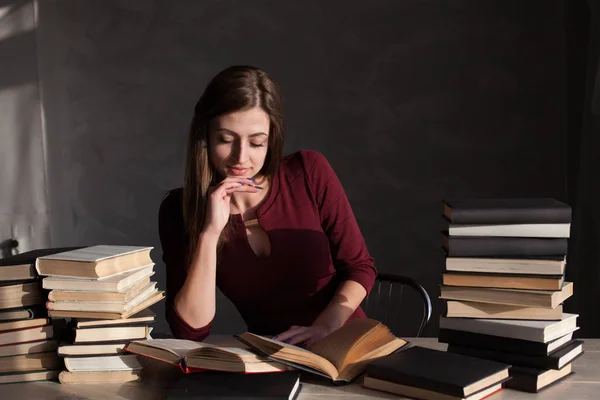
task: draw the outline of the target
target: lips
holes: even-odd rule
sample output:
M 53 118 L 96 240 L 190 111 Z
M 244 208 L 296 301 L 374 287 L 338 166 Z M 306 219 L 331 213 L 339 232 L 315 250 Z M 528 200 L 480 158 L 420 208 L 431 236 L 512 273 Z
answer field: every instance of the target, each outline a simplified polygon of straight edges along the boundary
M 227 168 L 227 169 L 230 173 L 231 174 L 235 176 L 245 176 L 250 170 L 250 168 L 229 167 L 228 167 Z

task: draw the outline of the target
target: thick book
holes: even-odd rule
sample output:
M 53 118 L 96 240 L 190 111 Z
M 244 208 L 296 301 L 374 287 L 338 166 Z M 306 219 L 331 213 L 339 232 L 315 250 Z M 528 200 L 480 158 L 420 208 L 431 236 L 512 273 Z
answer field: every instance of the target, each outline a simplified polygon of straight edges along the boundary
M 475 358 L 422 347 L 416 346 L 380 359 L 373 362 L 367 367 L 364 384 L 368 388 L 381 389 L 381 385 L 376 385 L 381 381 L 393 384 L 398 389 L 402 388 L 406 389 L 395 394 L 414 396 L 418 390 L 441 394 L 461 399 L 470 397 L 504 382 L 509 379 L 509 369 L 511 365 L 503 363 Z
M 65 368 L 70 372 L 86 372 L 115 371 L 142 371 L 142 366 L 136 355 L 130 354 L 122 354 L 120 355 L 98 356 L 65 357 L 64 362 Z
M 99 245 L 40 257 L 36 259 L 36 270 L 39 275 L 46 276 L 55 276 L 85 278 L 99 278 L 108 277 L 152 263 L 150 252 L 153 247 L 106 245 Z
M 491 257 L 487 258 L 481 257 L 446 257 L 446 271 L 465 272 L 488 273 L 519 274 L 538 275 L 560 275 L 565 274 L 566 256 L 558 256 L 548 257 L 544 259 L 528 258 L 495 258 Z
M 60 361 L 56 352 L 55 351 L 39 353 L 2 357 L 0 359 L 0 373 L 27 371 L 34 371 L 46 369 L 58 369 L 60 366 Z
M 116 302 L 127 303 L 137 296 L 150 285 L 156 285 L 156 282 L 151 281 L 150 277 L 146 277 L 127 288 L 122 292 L 109 292 L 87 291 L 73 291 L 51 290 L 48 295 L 48 300 L 52 302 L 68 301 L 71 302 Z
M 53 338 L 54 333 L 54 329 L 53 325 L 47 325 L 41 326 L 11 330 L 0 332 L 0 346 L 39 341 Z
M 466 346 L 485 349 L 538 356 L 547 356 L 565 345 L 572 340 L 573 332 L 567 334 L 552 341 L 545 343 L 511 338 L 499 336 L 495 336 L 476 333 L 449 329 L 440 329 L 438 335 L 438 342 L 461 346 Z
M 76 328 L 74 331 L 73 343 L 77 344 L 79 343 L 102 342 L 129 340 L 146 339 L 149 333 L 149 327 L 146 325 L 140 324 L 142 325 L 122 325 L 112 326 L 96 327 Z
M 573 373 L 572 368 L 572 364 L 568 364 L 559 370 L 551 369 L 538 369 L 523 367 L 513 366 L 509 371 L 511 379 L 505 383 L 505 387 L 514 390 L 532 393 L 537 393 L 553 384 L 558 382 L 564 379 Z
M 154 294 L 158 293 L 158 289 L 156 287 L 156 282 L 151 282 L 133 298 L 126 302 L 120 301 L 49 301 L 45 303 L 48 310 L 63 311 L 101 312 L 111 312 L 118 313 L 127 312 L 153 296 Z
M 36 281 L 26 281 L 17 283 L 16 281 L 10 282 L 0 282 L 0 309 L 7 309 L 31 306 L 35 306 L 43 303 L 45 299 L 45 294 L 42 292 L 40 282 Z
M 527 307 L 555 308 L 573 295 L 573 282 L 564 282 L 562 288 L 556 291 L 548 291 L 521 289 L 501 288 L 486 288 L 474 287 L 452 286 L 441 285 L 440 290 L 440 298 L 447 300 L 456 300 L 477 302 L 481 303 L 502 304 Z
M 340 328 L 306 349 L 269 338 L 246 332 L 236 337 L 256 351 L 271 359 L 330 379 L 336 383 L 350 382 L 359 375 L 363 373 L 367 365 L 374 360 L 392 353 L 406 346 L 408 342 L 393 335 L 386 325 L 374 320 L 365 318 L 350 321 Z
M 30 354 L 47 352 L 56 351 L 58 345 L 58 341 L 54 340 L 41 340 L 43 341 L 30 342 L 5 345 L 0 345 L 0 358 L 3 357 Z
M 63 318 L 86 319 L 111 319 L 115 320 L 120 319 L 125 319 L 130 317 L 158 302 L 164 298 L 164 291 L 158 291 L 149 298 L 127 311 L 123 312 L 97 311 L 78 311 L 56 310 L 48 310 L 48 316 L 54 318 Z
M 550 256 L 566 256 L 568 247 L 568 239 L 564 238 L 496 237 L 456 236 L 449 236 L 444 234 L 442 239 L 442 245 L 449 257 L 500 257 L 509 258 L 532 257 L 544 258 Z
M 37 274 L 35 268 L 35 260 L 39 257 L 46 256 L 54 254 L 78 249 L 82 247 L 63 247 L 61 248 L 49 248 L 37 249 L 0 259 L 0 281 L 28 280 L 36 278 Z
M 42 282 L 43 289 L 62 291 L 95 292 L 99 292 L 122 293 L 128 291 L 130 288 L 141 280 L 148 278 L 154 275 L 154 264 L 148 264 L 125 272 L 101 279 L 64 277 L 54 276 L 45 277 Z
M 72 320 L 76 328 L 92 327 L 109 326 L 121 325 L 134 324 L 138 324 L 142 323 L 149 324 L 153 323 L 155 318 L 155 313 L 147 308 L 133 315 L 128 318 L 107 320 L 105 319 L 93 319 L 79 318 Z
M 197 399 L 200 393 L 203 400 L 241 399 L 248 400 L 292 400 L 296 398 L 301 389 L 300 376 L 299 371 L 290 371 L 273 374 L 236 374 L 210 371 L 202 374 L 184 375 L 167 394 L 166 398 L 170 400 L 191 399 Z
M 554 340 L 578 329 L 577 324 L 578 314 L 563 313 L 561 321 L 541 321 L 519 320 L 483 319 L 451 318 L 444 317 L 440 317 L 440 329 L 450 329 L 518 339 L 537 342 L 546 343 Z
M 571 206 L 552 198 L 498 198 L 478 199 L 444 199 L 444 216 L 453 223 L 458 224 L 548 224 L 571 223 Z
M 268 360 L 265 356 L 260 356 L 253 352 L 246 346 L 232 338 L 230 345 L 224 346 L 179 339 L 157 339 L 137 341 L 133 341 L 126 346 L 125 350 L 131 353 L 165 362 L 178 367 L 185 373 L 190 373 L 208 370 L 251 373 L 278 372 L 291 369 L 286 365 Z
M 468 356 L 491 360 L 519 366 L 542 369 L 560 369 L 571 362 L 576 358 L 583 354 L 583 341 L 577 340 L 573 340 L 548 356 L 538 356 L 507 352 L 463 346 L 449 345 L 447 351 Z
M 450 236 L 505 237 L 521 237 L 554 238 L 570 238 L 570 223 L 563 223 L 561 224 L 513 224 L 495 225 L 473 224 L 450 224 L 448 230 Z
M 555 291 L 562 289 L 564 282 L 564 276 L 520 275 L 496 274 L 463 273 L 455 272 L 445 272 L 442 277 L 442 281 L 443 285 L 452 286 L 462 286 L 467 287 L 521 289 Z
M 563 312 L 563 308 L 561 304 L 553 309 L 534 307 L 526 307 L 510 305 L 458 301 L 447 301 L 447 311 L 445 315 L 452 318 L 475 318 L 498 319 L 542 320 L 561 320 Z
M 123 354 L 125 353 L 124 348 L 130 341 L 117 341 L 115 342 L 94 342 L 82 344 L 61 344 L 58 348 L 58 356 L 79 356 L 102 355 L 110 355 Z

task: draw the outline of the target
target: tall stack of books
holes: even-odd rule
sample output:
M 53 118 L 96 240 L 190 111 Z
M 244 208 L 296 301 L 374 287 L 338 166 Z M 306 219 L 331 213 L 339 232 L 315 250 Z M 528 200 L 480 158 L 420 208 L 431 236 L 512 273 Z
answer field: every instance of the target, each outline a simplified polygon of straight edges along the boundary
M 23 253 L 0 260 L 0 383 L 9 383 L 56 379 L 60 371 L 60 361 L 56 353 L 58 342 L 55 338 L 55 329 L 51 324 L 44 306 L 46 297 L 41 285 L 41 281 L 35 270 L 34 265 L 35 259 L 39 256 L 46 255 L 68 249 L 43 249 Z
M 505 387 L 534 393 L 572 373 L 572 361 L 583 353 L 582 341 L 573 339 L 573 333 L 577 328 L 577 314 L 563 313 L 563 302 L 573 294 L 573 283 L 564 280 L 571 215 L 571 207 L 554 199 L 472 199 L 445 201 L 444 215 L 450 223 L 443 240 L 447 255 L 440 297 L 447 301 L 447 314 L 440 319 L 439 342 L 448 343 L 448 351 L 511 364 L 510 374 L 512 379 L 505 383 Z
M 131 340 L 148 339 L 154 314 L 147 308 L 164 298 L 164 292 L 159 291 L 152 280 L 154 264 L 150 256 L 151 247 L 117 246 L 99 245 L 38 257 L 35 264 L 38 274 L 45 277 L 42 282 L 43 288 L 49 290 L 47 304 L 48 316 L 54 319 L 69 319 L 72 328 L 67 337 L 63 337 L 57 353 L 64 358 L 65 370 L 58 375 L 60 383 L 107 382 L 124 382 L 138 379 L 142 367 L 135 355 L 125 354 L 123 349 Z

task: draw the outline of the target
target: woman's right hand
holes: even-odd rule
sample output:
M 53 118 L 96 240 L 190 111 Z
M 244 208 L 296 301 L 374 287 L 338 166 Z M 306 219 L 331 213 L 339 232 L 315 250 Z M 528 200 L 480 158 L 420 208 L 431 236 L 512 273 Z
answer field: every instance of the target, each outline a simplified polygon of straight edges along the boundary
M 231 195 L 235 192 L 242 192 L 257 193 L 260 189 L 255 188 L 252 182 L 248 178 L 240 177 L 228 177 L 222 181 L 216 186 L 209 188 L 208 202 L 204 225 L 202 232 L 212 234 L 219 236 L 227 223 L 230 215 L 230 209 Z

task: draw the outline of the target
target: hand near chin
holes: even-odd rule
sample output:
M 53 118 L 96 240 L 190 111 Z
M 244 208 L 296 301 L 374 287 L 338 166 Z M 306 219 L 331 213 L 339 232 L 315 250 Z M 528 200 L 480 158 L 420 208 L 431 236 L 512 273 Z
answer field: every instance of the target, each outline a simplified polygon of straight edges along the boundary
M 329 335 L 331 333 L 330 329 L 322 325 L 315 325 L 310 327 L 302 326 L 292 326 L 291 328 L 275 337 L 274 339 L 283 342 L 305 348 L 310 348 L 313 344 Z

